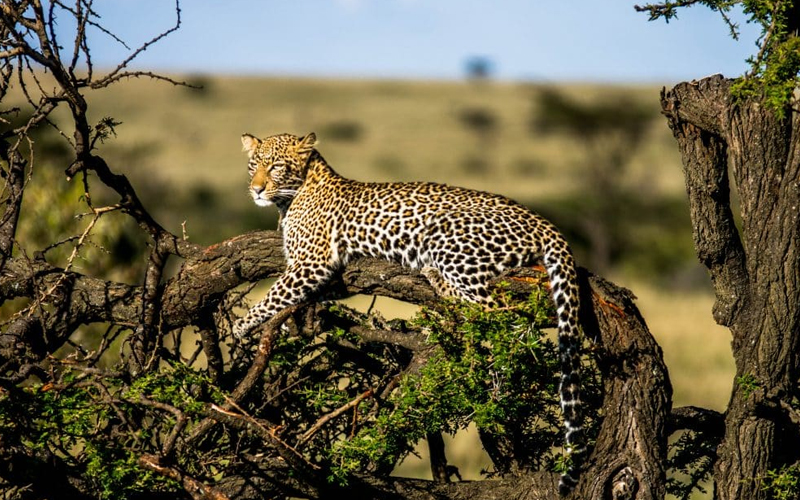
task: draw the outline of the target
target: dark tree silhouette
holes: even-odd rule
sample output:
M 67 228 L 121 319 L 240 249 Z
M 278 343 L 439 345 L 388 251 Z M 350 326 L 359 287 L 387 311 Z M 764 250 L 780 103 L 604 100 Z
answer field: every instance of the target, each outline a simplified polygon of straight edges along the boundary
M 472 56 L 465 61 L 465 70 L 468 80 L 476 82 L 480 81 L 484 81 L 490 78 L 492 74 L 494 65 L 490 59 L 484 56 Z
M 630 187 L 626 187 L 620 180 L 626 178 L 631 160 L 644 142 L 650 124 L 655 117 L 655 112 L 623 93 L 609 95 L 597 103 L 581 103 L 552 88 L 545 88 L 535 94 L 536 112 L 531 116 L 530 127 L 535 135 L 566 132 L 574 137 L 576 146 L 586 150 L 585 159 L 581 166 L 583 190 L 587 195 L 590 208 L 579 215 L 579 224 L 589 243 L 589 262 L 596 272 L 608 272 L 613 260 L 629 242 L 628 238 L 629 228 L 625 227 L 624 212 L 632 209 L 626 201 L 633 198 Z

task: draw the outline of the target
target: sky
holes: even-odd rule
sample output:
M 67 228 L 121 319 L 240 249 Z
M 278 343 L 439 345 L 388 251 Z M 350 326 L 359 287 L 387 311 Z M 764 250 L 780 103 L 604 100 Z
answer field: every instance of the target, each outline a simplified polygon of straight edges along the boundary
M 467 60 L 476 56 L 491 61 L 492 77 L 505 81 L 671 82 L 699 78 L 716 73 L 734 77 L 747 70 L 746 57 L 756 52 L 757 27 L 745 23 L 742 15 L 732 15 L 741 24 L 741 40 L 734 42 L 720 16 L 701 6 L 681 10 L 678 20 L 649 22 L 647 14 L 634 12 L 634 0 L 182 0 L 180 29 L 142 53 L 136 60 L 135 68 L 184 73 L 214 73 L 283 76 L 448 80 L 464 78 Z M 134 48 L 175 24 L 175 3 L 169 0 L 96 0 L 93 7 L 102 16 L 101 24 Z M 95 66 L 111 67 L 131 53 L 128 49 L 94 29 L 89 40 Z M 69 39 L 70 24 L 60 23 L 61 40 Z

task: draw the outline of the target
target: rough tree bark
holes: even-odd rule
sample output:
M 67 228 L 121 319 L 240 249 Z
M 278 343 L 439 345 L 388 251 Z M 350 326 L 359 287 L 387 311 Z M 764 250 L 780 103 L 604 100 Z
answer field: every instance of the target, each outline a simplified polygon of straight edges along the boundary
M 777 119 L 774 112 L 753 101 L 735 103 L 730 96 L 731 80 L 714 76 L 680 85 L 662 94 L 662 108 L 681 150 L 697 255 L 710 272 L 716 296 L 713 314 L 716 322 L 730 329 L 737 376 L 725 418 L 725 431 L 715 467 L 715 497 L 723 500 L 768 498 L 761 484 L 768 470 L 795 463 L 800 457 L 794 411 L 790 406 L 797 393 L 800 334 L 800 145 L 800 114 L 788 109 L 786 119 Z M 731 178 L 739 196 L 739 209 L 731 202 Z M 737 215 L 741 221 L 741 232 L 737 226 Z

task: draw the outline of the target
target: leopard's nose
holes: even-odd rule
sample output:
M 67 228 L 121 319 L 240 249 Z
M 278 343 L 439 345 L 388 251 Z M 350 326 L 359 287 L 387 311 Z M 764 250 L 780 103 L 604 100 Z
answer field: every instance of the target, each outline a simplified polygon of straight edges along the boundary
M 251 186 L 251 191 L 252 189 L 253 193 L 257 195 L 261 193 L 265 190 L 265 186 L 253 185 L 255 186 Z

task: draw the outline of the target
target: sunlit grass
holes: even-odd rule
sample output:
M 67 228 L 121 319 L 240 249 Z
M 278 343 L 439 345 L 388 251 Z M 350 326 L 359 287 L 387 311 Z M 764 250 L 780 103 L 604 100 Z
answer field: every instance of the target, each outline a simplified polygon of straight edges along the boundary
M 673 406 L 695 405 L 720 411 L 724 411 L 730 398 L 735 369 L 730 343 L 731 335 L 729 330 L 716 324 L 712 318 L 711 311 L 714 299 L 710 291 L 689 291 L 671 292 L 655 288 L 645 283 L 637 281 L 628 285 L 638 297 L 637 304 L 652 333 L 662 348 L 673 387 Z

